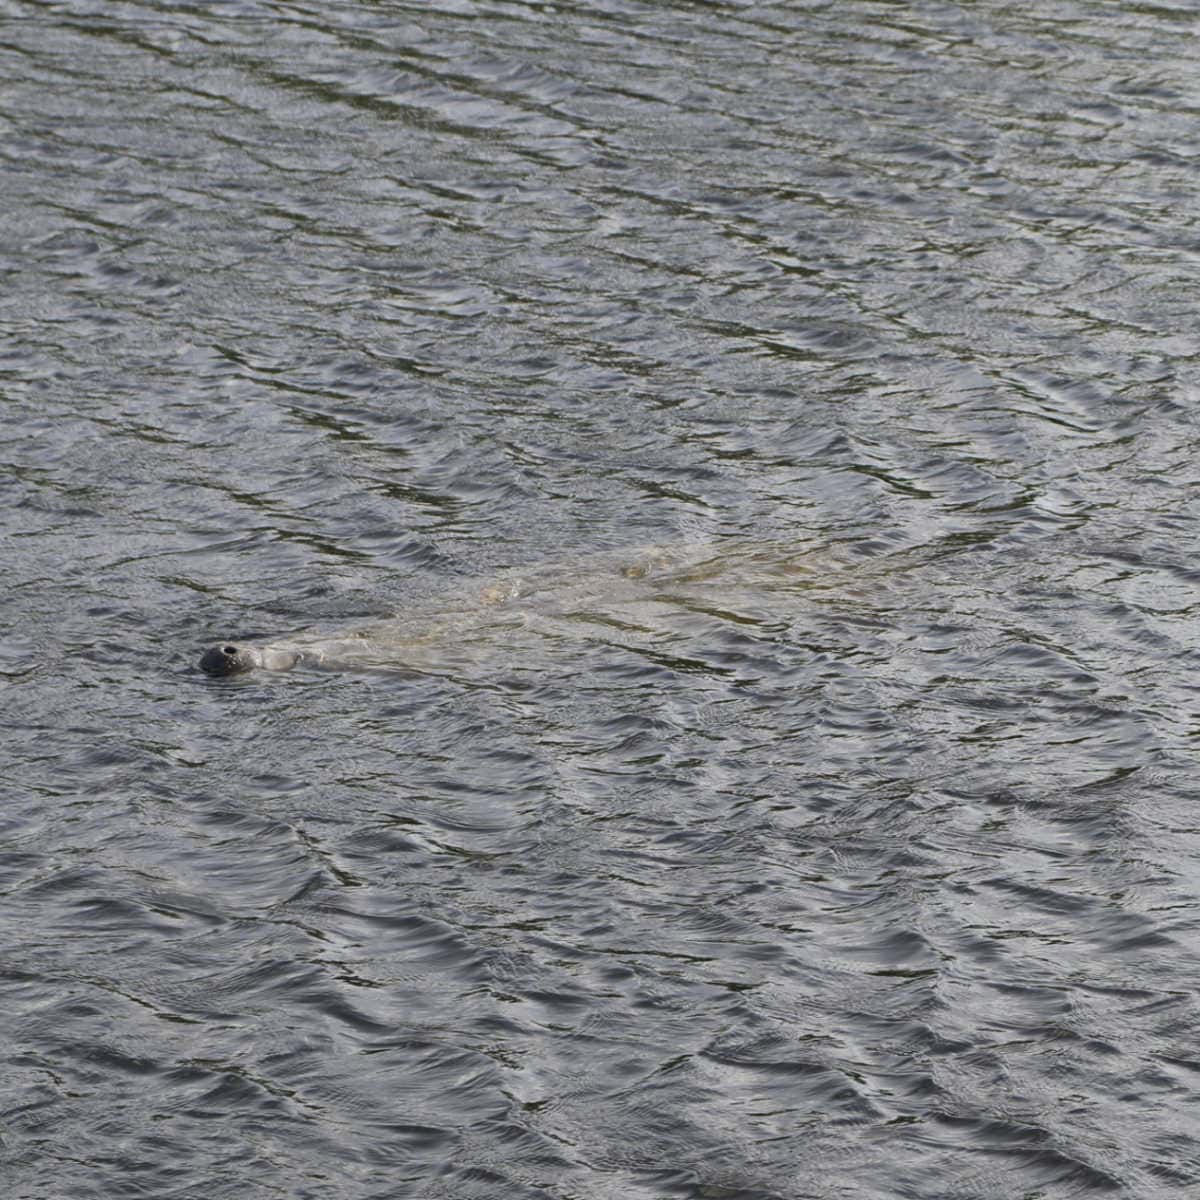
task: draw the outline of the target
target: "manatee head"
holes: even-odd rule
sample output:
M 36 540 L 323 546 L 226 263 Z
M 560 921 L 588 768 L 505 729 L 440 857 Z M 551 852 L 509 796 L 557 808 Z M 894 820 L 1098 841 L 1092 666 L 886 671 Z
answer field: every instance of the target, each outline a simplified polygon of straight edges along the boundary
M 243 673 L 262 665 L 259 651 L 249 647 L 240 647 L 231 643 L 221 643 L 211 647 L 204 652 L 199 663 L 201 669 L 212 676 L 225 676 Z

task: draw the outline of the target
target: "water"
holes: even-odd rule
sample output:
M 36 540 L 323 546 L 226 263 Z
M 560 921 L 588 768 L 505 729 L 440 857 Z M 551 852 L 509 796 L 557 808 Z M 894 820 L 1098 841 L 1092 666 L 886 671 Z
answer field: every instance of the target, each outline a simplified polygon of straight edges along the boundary
M 0 1169 L 10 1198 L 824 1200 L 1193 1196 L 1200 1187 L 1197 878 L 1196 348 L 1198 66 L 1190 7 L 1075 0 L 1050 4 L 728 3 L 5 3 L 0 6 L 0 368 L 4 573 Z M 424 622 L 433 634 L 344 669 L 208 680 L 195 662 L 214 639 L 305 637 Z M 682 584 L 621 574 L 649 546 L 692 565 Z M 480 604 L 481 589 L 515 578 L 538 581 L 532 601 Z

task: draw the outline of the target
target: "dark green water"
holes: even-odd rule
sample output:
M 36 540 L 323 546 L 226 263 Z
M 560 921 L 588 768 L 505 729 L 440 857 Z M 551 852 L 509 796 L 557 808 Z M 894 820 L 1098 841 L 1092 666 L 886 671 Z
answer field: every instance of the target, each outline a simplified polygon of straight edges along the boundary
M 1051 3 L 157 3 L 0 1 L 0 435 L 5 635 L 0 644 L 0 1179 L 9 1200 L 1058 1200 L 1195 1196 L 1200 1185 L 1197 515 L 1198 50 L 1191 7 L 1073 0 Z M 195 666 L 214 639 L 330 635 L 380 623 L 405 632 L 347 668 L 211 680 Z M 678 579 L 622 575 L 621 564 L 658 545 L 685 565 Z M 534 579 L 532 593 L 489 607 L 480 589 Z

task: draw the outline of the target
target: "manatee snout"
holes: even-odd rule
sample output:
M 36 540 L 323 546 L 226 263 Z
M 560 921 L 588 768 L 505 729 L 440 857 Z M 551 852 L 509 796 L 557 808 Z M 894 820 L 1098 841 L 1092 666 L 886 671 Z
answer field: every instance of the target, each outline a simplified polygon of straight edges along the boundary
M 211 647 L 204 652 L 199 663 L 200 669 L 213 676 L 226 676 L 241 673 L 252 669 L 257 663 L 252 651 L 230 643 L 221 643 Z

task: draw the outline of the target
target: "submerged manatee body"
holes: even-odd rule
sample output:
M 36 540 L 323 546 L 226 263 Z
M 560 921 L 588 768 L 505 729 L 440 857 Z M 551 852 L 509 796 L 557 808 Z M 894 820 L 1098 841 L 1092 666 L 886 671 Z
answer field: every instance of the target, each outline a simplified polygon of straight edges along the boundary
M 704 544 L 665 549 L 658 547 L 601 556 L 590 561 L 589 568 L 551 566 L 507 573 L 489 583 L 454 592 L 408 610 L 404 616 L 377 622 L 333 636 L 305 631 L 275 643 L 220 642 L 205 650 L 198 666 L 213 677 L 239 676 L 253 671 L 287 671 L 299 665 L 371 670 L 440 670 L 501 649 L 518 660 L 534 638 L 557 645 L 578 644 L 580 637 L 607 642 L 654 642 L 695 632 L 703 614 L 728 608 L 744 610 L 751 624 L 762 616 L 759 609 L 768 596 L 815 590 L 834 564 L 822 561 L 823 573 L 803 546 Z

